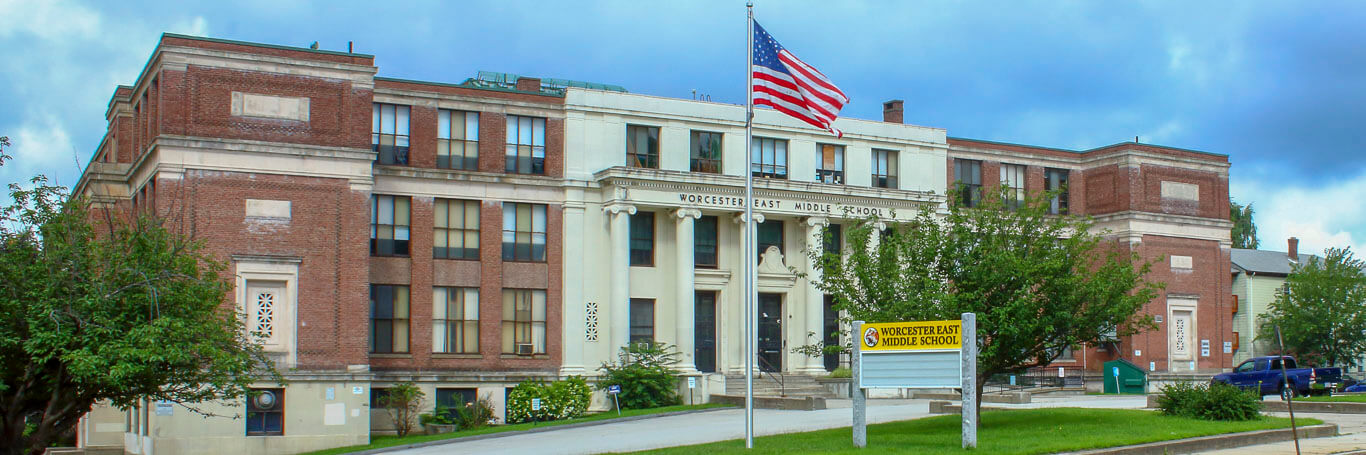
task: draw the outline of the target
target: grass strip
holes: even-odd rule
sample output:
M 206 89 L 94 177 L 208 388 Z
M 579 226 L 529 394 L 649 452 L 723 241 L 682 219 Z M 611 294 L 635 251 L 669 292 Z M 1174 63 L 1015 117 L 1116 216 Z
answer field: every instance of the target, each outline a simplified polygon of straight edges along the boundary
M 732 407 L 728 405 L 708 403 L 709 404 L 668 406 L 659 408 L 622 410 L 620 416 L 614 411 L 591 414 L 578 418 L 547 422 L 500 425 L 456 432 L 430 435 L 426 434 L 413 434 L 403 437 L 388 435 L 371 436 L 371 444 L 341 447 L 307 453 L 303 455 L 330 455 L 351 453 L 366 450 L 441 440 L 454 439 L 487 434 L 529 430 L 535 428 L 540 428 L 637 416 L 727 407 Z
M 1351 402 L 1366 403 L 1366 394 L 1355 394 L 1351 395 L 1319 396 L 1294 398 L 1294 401 L 1319 402 Z
M 1290 427 L 1289 419 L 1265 416 L 1259 420 L 1239 422 L 1220 422 L 1168 416 L 1153 411 L 1113 409 L 1047 408 L 1037 409 L 983 412 L 979 429 L 977 453 L 1008 454 L 1038 454 L 1122 446 L 1211 435 Z M 743 439 L 641 452 L 647 454 L 683 454 L 704 453 L 711 455 L 731 453 L 761 454 L 812 453 L 916 453 L 961 453 L 961 420 L 956 414 L 868 426 L 868 448 L 861 450 L 852 448 L 850 428 L 835 429 L 760 437 L 755 439 L 754 450 L 744 450 Z M 1299 418 L 1297 424 L 1306 426 L 1323 422 L 1313 419 Z

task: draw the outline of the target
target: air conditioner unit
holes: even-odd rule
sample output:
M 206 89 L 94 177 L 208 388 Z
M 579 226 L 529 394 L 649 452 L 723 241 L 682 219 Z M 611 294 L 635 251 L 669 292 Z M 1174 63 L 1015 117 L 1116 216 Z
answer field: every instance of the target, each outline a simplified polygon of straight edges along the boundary
M 534 354 L 534 345 L 527 343 L 520 343 L 516 345 L 516 354 L 523 356 L 530 356 Z

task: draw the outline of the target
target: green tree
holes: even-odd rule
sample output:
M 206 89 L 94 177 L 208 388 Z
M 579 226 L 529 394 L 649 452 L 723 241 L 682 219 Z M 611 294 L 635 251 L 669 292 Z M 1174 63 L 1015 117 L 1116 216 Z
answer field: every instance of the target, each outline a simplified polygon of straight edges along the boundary
M 12 159 L 9 155 L 5 154 L 5 149 L 11 145 L 7 136 L 0 136 L 0 165 L 3 165 L 5 160 Z
M 1256 249 L 1259 245 L 1259 241 L 1257 237 L 1257 229 L 1253 218 L 1254 212 L 1251 202 L 1246 207 L 1230 200 L 1230 220 L 1233 224 L 1231 231 L 1232 244 L 1234 248 L 1249 249 Z
M 1101 340 L 1110 335 L 1127 336 L 1155 326 L 1150 316 L 1138 314 L 1143 305 L 1152 300 L 1162 285 L 1144 280 L 1151 266 L 1122 244 L 1103 240 L 1087 218 L 1048 215 L 1048 195 L 1027 198 L 1022 205 L 1011 200 L 1008 210 L 1004 191 L 986 194 L 978 208 L 966 208 L 954 202 L 941 214 L 934 205 L 923 205 L 913 221 L 891 225 L 877 236 L 877 246 L 869 245 L 879 220 L 869 219 L 848 231 L 844 255 L 808 253 L 820 264 L 824 274 L 817 287 L 834 296 L 836 309 L 846 311 L 850 319 L 877 322 L 958 319 L 962 313 L 976 313 L 979 352 L 976 385 L 979 395 L 991 375 L 1049 364 L 1069 346 Z M 956 189 L 947 200 L 960 201 Z
M 31 180 L 31 190 L 10 184 L 11 204 L 0 209 L 0 314 L 0 377 L 0 453 L 40 455 L 49 444 L 74 430 L 77 420 L 100 401 L 120 407 L 132 407 L 142 399 L 178 403 L 196 412 L 207 413 L 199 404 L 211 401 L 240 399 L 257 380 L 282 380 L 226 299 L 229 288 L 223 265 L 204 253 L 200 244 L 175 233 L 147 214 L 124 221 L 110 211 L 92 212 L 83 200 L 69 198 L 64 188 L 51 185 L 41 176 Z
M 1261 317 L 1263 321 L 1257 339 L 1275 341 L 1274 326 L 1280 326 L 1286 350 L 1304 361 L 1323 361 L 1327 365 L 1357 365 L 1366 351 L 1366 264 L 1356 258 L 1350 249 L 1329 248 L 1322 259 L 1314 255 L 1305 264 L 1294 264 L 1282 290 Z

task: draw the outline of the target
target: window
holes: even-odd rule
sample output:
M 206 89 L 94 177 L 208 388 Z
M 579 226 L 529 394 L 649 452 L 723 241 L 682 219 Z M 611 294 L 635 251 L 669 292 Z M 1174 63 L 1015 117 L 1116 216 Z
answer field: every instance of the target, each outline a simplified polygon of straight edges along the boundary
M 386 400 L 390 393 L 390 389 L 386 388 L 379 388 L 373 387 L 370 389 L 369 402 L 369 406 L 373 409 L 384 409 L 385 405 L 384 400 Z
M 371 285 L 370 293 L 371 319 L 371 353 L 407 353 L 409 340 L 408 328 L 409 308 L 409 290 L 408 286 L 383 285 Z
M 817 157 L 817 166 L 816 181 L 831 184 L 844 184 L 844 146 L 825 144 L 818 144 Z
M 699 131 L 691 131 L 690 171 L 694 172 L 713 173 L 722 173 L 722 134 L 718 133 Z
M 779 220 L 766 220 L 757 226 L 757 235 L 758 257 L 762 262 L 762 256 L 769 246 L 776 246 L 781 254 L 783 252 L 784 236 L 784 228 L 783 221 Z
M 838 224 L 828 224 L 823 241 L 823 253 L 832 253 L 839 256 L 842 252 L 843 237 L 842 236 L 842 227 Z
M 1001 183 L 1006 189 L 1004 205 L 1008 210 L 1017 210 L 1023 206 L 1025 198 L 1025 165 L 1001 164 L 1000 171 Z
M 441 109 L 438 114 L 437 167 L 442 168 L 472 170 L 476 170 L 478 166 L 479 113 L 449 110 Z
M 718 267 L 718 216 L 703 216 L 695 222 L 694 233 L 694 266 L 698 268 L 706 268 L 713 269 Z
M 410 107 L 390 104 L 375 103 L 373 107 L 372 122 L 372 141 L 373 149 L 377 154 L 377 163 L 387 165 L 408 165 Z
M 444 407 L 448 416 L 453 416 L 457 407 L 462 407 L 477 400 L 477 389 L 473 388 L 435 388 L 435 402 L 432 407 Z
M 955 159 L 955 180 L 962 192 L 960 202 L 966 207 L 975 207 L 980 203 L 981 195 L 981 161 L 969 160 Z
M 1045 191 L 1052 192 L 1058 191 L 1058 194 L 1052 196 L 1049 202 L 1049 208 L 1048 213 L 1053 214 L 1068 214 L 1068 191 L 1067 187 L 1068 179 L 1068 170 L 1062 169 L 1054 169 L 1050 168 L 1045 170 Z
M 284 417 L 284 389 L 277 388 L 273 389 L 250 389 L 247 398 L 247 413 L 245 421 L 246 427 L 245 432 L 247 436 L 262 436 L 283 435 Z
M 502 350 L 503 354 L 516 354 L 528 352 L 535 354 L 544 354 L 546 347 L 545 339 L 546 333 L 546 292 L 541 290 L 505 289 L 503 293 Z M 529 346 L 526 350 L 519 350 L 518 345 Z
M 436 199 L 434 203 L 434 234 L 433 257 L 440 259 L 479 259 L 479 250 L 480 202 L 443 199 Z
M 545 118 L 508 115 L 507 120 L 506 172 L 524 174 L 544 174 L 545 148 Z
M 628 125 L 626 137 L 626 160 L 629 167 L 658 169 L 659 156 L 659 127 Z
M 787 179 L 787 140 L 754 137 L 752 141 L 751 158 L 751 173 L 756 177 L 783 179 Z
M 654 341 L 654 313 L 655 301 L 652 299 L 646 299 L 630 298 L 629 333 L 629 342 L 633 344 L 640 342 L 650 342 Z
M 444 353 L 475 354 L 479 353 L 479 290 L 474 288 L 433 287 L 433 352 Z
M 502 258 L 506 261 L 521 261 L 542 262 L 546 260 L 545 254 L 546 238 L 546 206 L 541 204 L 511 203 L 503 203 L 503 245 Z
M 881 188 L 898 189 L 897 177 L 898 163 L 898 152 L 890 150 L 873 149 L 872 154 L 872 186 Z
M 405 256 L 409 254 L 410 198 L 402 196 L 375 195 L 372 200 L 372 222 L 370 251 L 373 256 Z
M 653 266 L 654 256 L 654 224 L 655 218 L 653 212 L 641 211 L 629 217 L 630 225 L 630 266 Z

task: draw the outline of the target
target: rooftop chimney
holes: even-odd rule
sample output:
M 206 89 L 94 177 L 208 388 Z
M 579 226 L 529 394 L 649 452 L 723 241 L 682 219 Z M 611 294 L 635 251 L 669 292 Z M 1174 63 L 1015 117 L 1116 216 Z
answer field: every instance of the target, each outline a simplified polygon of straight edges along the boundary
M 903 123 L 903 100 L 891 100 L 883 103 L 883 112 L 884 122 L 893 123 Z
M 1295 237 L 1290 237 L 1288 240 L 1288 253 L 1289 259 L 1294 261 L 1298 261 L 1298 242 L 1299 240 Z
M 539 92 L 541 88 L 541 79 L 530 77 L 519 77 L 516 82 L 516 89 L 520 91 L 533 92 Z

